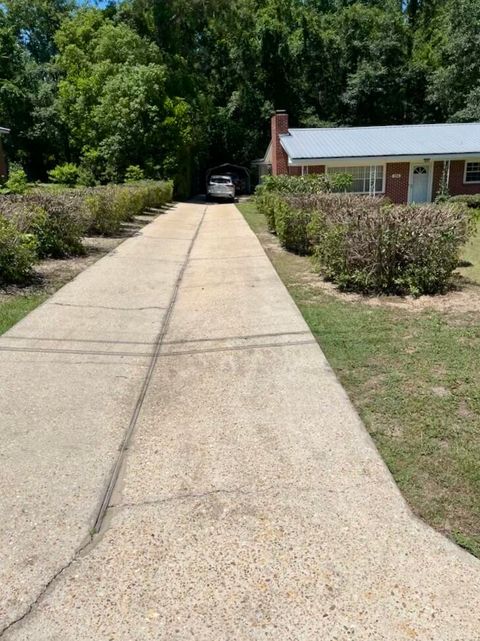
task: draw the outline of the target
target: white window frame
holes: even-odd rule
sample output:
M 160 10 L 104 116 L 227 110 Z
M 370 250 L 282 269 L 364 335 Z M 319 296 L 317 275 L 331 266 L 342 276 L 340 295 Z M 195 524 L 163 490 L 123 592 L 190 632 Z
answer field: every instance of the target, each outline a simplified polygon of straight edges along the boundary
M 360 168 L 370 167 L 370 183 L 371 181 L 371 173 L 373 168 L 378 167 L 382 167 L 382 181 L 381 190 L 376 191 L 376 189 L 373 193 L 370 189 L 367 191 L 349 191 L 348 193 L 363 195 L 377 195 L 385 193 L 386 175 L 386 163 L 365 164 L 364 163 L 360 164 L 338 165 L 338 164 L 325 166 L 325 172 L 328 174 L 331 169 L 333 174 L 335 169 L 348 169 L 356 167 L 362 167 Z M 348 176 L 348 172 L 346 172 Z
M 480 159 L 472 159 L 474 158 L 467 160 L 464 161 L 464 167 L 463 184 L 469 185 L 472 184 L 480 184 L 480 180 L 471 180 L 467 181 L 467 165 L 470 163 L 476 163 L 480 164 Z

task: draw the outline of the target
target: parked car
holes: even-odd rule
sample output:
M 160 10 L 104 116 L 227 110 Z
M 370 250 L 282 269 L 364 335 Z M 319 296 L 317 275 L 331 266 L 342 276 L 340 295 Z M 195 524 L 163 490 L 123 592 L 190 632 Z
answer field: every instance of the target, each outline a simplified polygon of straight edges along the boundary
M 227 199 L 234 203 L 236 190 L 233 180 L 230 176 L 222 175 L 214 175 L 210 177 L 207 187 L 206 199 L 208 201 L 214 198 L 223 199 Z

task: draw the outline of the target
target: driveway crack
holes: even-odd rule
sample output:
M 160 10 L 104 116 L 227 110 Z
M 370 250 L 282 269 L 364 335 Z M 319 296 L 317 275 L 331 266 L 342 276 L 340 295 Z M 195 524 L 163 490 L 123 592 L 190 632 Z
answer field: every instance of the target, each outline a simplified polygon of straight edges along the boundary
M 160 330 L 154 343 L 154 349 L 150 361 L 133 413 L 119 449 L 119 453 L 110 474 L 109 480 L 95 518 L 94 532 L 98 533 L 100 530 L 122 467 L 126 451 L 127 451 L 138 420 L 155 367 L 159 359 L 164 339 L 167 333 L 174 306 L 177 299 L 179 289 L 189 261 L 191 253 L 206 214 L 207 207 L 205 207 L 196 228 L 176 280 L 170 300 L 161 324 Z
M 117 311 L 133 311 L 156 310 L 164 310 L 168 308 L 159 306 L 129 307 L 105 306 L 101 305 L 79 304 L 60 302 L 52 302 L 51 305 L 66 307 L 94 309 L 99 309 Z
M 238 488 L 226 489 L 217 489 L 201 492 L 191 492 L 174 494 L 163 498 L 157 498 L 136 502 L 130 502 L 114 504 L 110 504 L 108 509 L 117 510 L 140 507 L 160 505 L 184 500 L 199 499 L 204 499 L 214 495 L 241 495 L 246 496 L 259 495 L 274 491 L 286 491 L 307 492 L 318 491 L 318 487 L 300 487 L 293 484 L 267 486 L 262 488 L 246 489 L 246 485 Z
M 77 550 L 72 558 L 55 573 L 39 592 L 32 602 L 28 606 L 22 614 L 2 628 L 0 631 L 0 638 L 2 638 L 11 628 L 20 623 L 30 615 L 35 607 L 47 592 L 51 586 L 64 572 L 68 570 L 75 561 L 77 561 L 82 552 L 92 543 L 93 537 L 93 533 L 90 533 L 88 540 Z
M 95 522 L 88 539 L 74 554 L 70 561 L 59 569 L 44 586 L 23 613 L 0 630 L 0 639 L 11 628 L 27 618 L 55 581 L 78 559 L 82 552 L 92 544 L 95 535 L 99 533 L 123 464 L 123 461 L 136 426 L 154 370 L 159 358 L 161 348 L 168 329 L 170 320 L 177 297 L 179 288 L 188 263 L 193 246 L 198 236 L 207 208 L 205 207 L 202 213 L 176 281 L 168 307 L 155 342 L 149 365 L 131 418 L 120 447 L 99 507 L 96 513 Z

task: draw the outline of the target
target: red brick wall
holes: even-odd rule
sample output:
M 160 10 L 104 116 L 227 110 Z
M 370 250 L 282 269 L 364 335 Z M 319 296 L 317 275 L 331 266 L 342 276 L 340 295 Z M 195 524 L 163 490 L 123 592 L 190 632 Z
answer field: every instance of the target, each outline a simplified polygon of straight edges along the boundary
M 281 146 L 279 136 L 288 133 L 288 114 L 284 112 L 277 112 L 272 115 L 271 122 L 272 159 L 272 175 L 288 174 L 288 158 L 286 153 Z
M 449 191 L 450 195 L 469 194 L 473 194 L 480 193 L 480 183 L 463 183 L 464 177 L 465 161 L 461 160 L 450 161 Z
M 410 165 L 407 161 L 400 163 L 386 163 L 385 190 L 385 194 L 393 203 L 404 203 L 408 202 L 408 193 L 409 179 Z
M 471 194 L 480 193 L 480 183 L 463 183 L 464 178 L 465 160 L 451 160 L 450 164 L 449 183 L 448 187 L 450 195 Z M 434 163 L 432 187 L 432 200 L 434 200 L 438 192 L 443 171 L 444 164 L 443 161 L 435 161 Z
M 319 166 L 305 166 L 305 174 L 321 174 L 325 173 L 325 168 L 324 164 Z M 288 171 L 289 175 L 302 175 L 302 166 L 289 166 Z
M 439 190 L 443 171 L 443 167 L 444 165 L 443 161 L 435 161 L 433 167 L 432 191 L 431 197 L 433 202 Z

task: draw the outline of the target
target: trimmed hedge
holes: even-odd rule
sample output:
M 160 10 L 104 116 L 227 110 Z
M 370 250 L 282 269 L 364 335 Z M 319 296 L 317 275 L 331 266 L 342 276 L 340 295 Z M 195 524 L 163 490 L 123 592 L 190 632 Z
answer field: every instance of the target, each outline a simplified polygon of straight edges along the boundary
M 68 191 L 64 191 L 56 193 L 39 192 L 26 195 L 22 200 L 23 208 L 28 210 L 30 214 L 26 221 L 25 231 L 36 236 L 38 243 L 38 249 L 39 257 L 63 258 L 69 256 L 80 255 L 84 253 L 82 241 L 88 225 L 87 217 L 78 195 Z
M 309 233 L 311 228 L 310 224 L 314 213 L 306 209 L 294 207 L 288 202 L 284 201 L 275 208 L 275 216 L 276 232 L 282 246 L 288 250 L 301 255 L 310 254 L 313 249 Z
M 270 230 L 275 231 L 283 247 L 298 254 L 312 254 L 315 267 L 325 278 L 334 282 L 342 289 L 366 293 L 405 294 L 419 295 L 441 293 L 449 287 L 452 273 L 458 264 L 461 247 L 467 240 L 472 228 L 465 207 L 448 203 L 441 205 L 392 205 L 387 199 L 334 193 L 283 193 L 261 190 L 256 200 L 259 211 L 266 215 Z
M 142 182 L 94 188 L 85 191 L 85 204 L 90 222 L 88 232 L 107 236 L 117 234 L 124 222 L 131 221 L 135 216 L 141 214 L 146 208 L 160 208 L 173 198 L 173 184 L 169 182 L 141 181 Z
M 352 177 L 347 174 L 308 174 L 301 176 L 277 175 L 279 176 L 264 176 L 261 183 L 256 190 L 256 196 L 266 192 L 287 195 L 313 194 L 345 191 L 351 183 Z
M 321 273 L 344 289 L 368 293 L 409 294 L 416 295 L 442 293 L 449 287 L 451 276 L 458 264 L 461 246 L 467 241 L 469 226 L 467 217 L 462 209 L 454 206 L 423 205 L 419 206 L 407 205 L 397 206 L 380 204 L 363 208 L 356 198 L 341 198 L 337 209 L 326 216 L 314 254 L 316 265 Z
M 308 174 L 303 176 L 290 176 L 286 175 L 274 176 L 265 176 L 257 187 L 255 194 L 255 200 L 258 211 L 265 215 L 269 232 L 278 233 L 276 218 L 278 215 L 280 227 L 286 226 L 298 228 L 283 204 L 285 200 L 297 199 L 298 205 L 298 210 L 312 209 L 308 203 L 313 203 L 316 196 L 327 193 L 343 191 L 347 188 L 351 181 L 351 176 L 343 174 Z M 308 243 L 301 239 L 290 242 L 288 232 L 283 232 L 280 241 L 288 249 L 287 244 L 292 247 L 297 246 L 301 248 L 299 253 L 308 253 Z M 296 228 L 296 233 L 301 234 L 300 230 Z
M 4 285 L 9 284 L 22 284 L 26 282 L 30 276 L 37 256 L 37 242 L 33 235 L 20 232 L 14 223 L 6 218 L 0 215 L 0 284 Z
M 466 194 L 462 195 L 452 196 L 448 199 L 448 202 L 453 203 L 461 203 L 465 205 L 470 208 L 480 209 L 480 194 Z
M 35 259 L 45 257 L 60 258 L 84 253 L 83 238 L 86 234 L 114 235 L 119 233 L 123 223 L 131 220 L 148 208 L 161 207 L 172 199 L 173 186 L 171 182 L 143 181 L 124 185 L 54 191 L 36 190 L 22 196 L 0 196 L 1 243 L 0 270 L 0 282 L 23 283 L 28 276 Z

